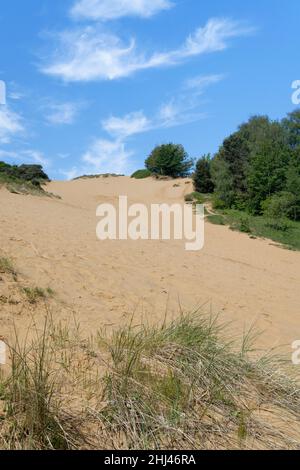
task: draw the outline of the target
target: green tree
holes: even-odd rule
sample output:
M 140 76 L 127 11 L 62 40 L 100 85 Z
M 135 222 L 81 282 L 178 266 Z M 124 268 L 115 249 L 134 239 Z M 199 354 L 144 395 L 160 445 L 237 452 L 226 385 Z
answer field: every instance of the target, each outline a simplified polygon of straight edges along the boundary
M 227 208 L 232 206 L 235 199 L 235 195 L 233 179 L 228 163 L 218 155 L 217 155 L 212 162 L 211 169 L 213 181 L 215 186 L 214 208 Z
M 189 175 L 193 166 L 193 160 L 189 159 L 188 155 L 183 146 L 170 143 L 158 146 L 151 152 L 150 156 L 146 159 L 145 164 L 146 168 L 152 173 L 159 175 L 165 176 L 169 176 L 174 178 L 179 177 L 185 177 Z
M 214 190 L 214 184 L 212 179 L 211 170 L 211 158 L 210 154 L 204 156 L 197 161 L 195 171 L 193 175 L 193 179 L 195 191 L 206 194 L 207 193 L 212 193 Z
M 290 207 L 290 218 L 296 220 L 300 220 L 300 145 L 292 156 L 290 160 L 288 168 L 286 174 L 286 183 L 285 190 L 293 196 L 293 198 Z
M 291 154 L 289 149 L 284 139 L 282 129 L 278 123 L 274 123 L 272 130 L 256 147 L 255 152 L 252 153 L 247 175 L 248 201 L 248 208 L 254 213 L 261 213 L 261 206 L 263 202 L 277 192 L 284 191 L 286 184 L 286 174 Z
M 293 112 L 289 114 L 287 118 L 283 119 L 282 124 L 284 129 L 285 129 L 287 136 L 288 142 L 292 149 L 294 149 L 300 146 L 300 109 L 298 109 Z
M 217 196 L 226 206 L 241 209 L 248 209 L 254 213 L 261 213 L 261 203 L 277 192 L 286 191 L 287 170 L 292 152 L 288 140 L 286 127 L 279 122 L 271 121 L 267 116 L 254 116 L 247 122 L 241 125 L 237 131 L 226 139 L 215 158 L 213 175 Z

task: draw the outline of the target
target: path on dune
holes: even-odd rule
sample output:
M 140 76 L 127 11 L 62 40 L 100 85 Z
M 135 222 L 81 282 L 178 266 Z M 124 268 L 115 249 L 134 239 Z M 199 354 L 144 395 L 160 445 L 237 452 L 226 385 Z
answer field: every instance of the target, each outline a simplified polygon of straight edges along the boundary
M 186 180 L 176 181 L 179 187 L 174 187 L 175 181 L 133 180 L 126 177 L 78 180 L 71 182 L 53 182 L 48 185 L 48 190 L 61 196 L 61 200 L 11 194 L 4 189 L 0 189 L 0 245 L 7 255 L 11 256 L 23 276 L 36 286 L 53 288 L 61 302 L 69 305 L 75 312 L 85 330 L 93 332 L 100 326 L 115 326 L 131 317 L 136 311 L 136 318 L 157 321 L 163 318 L 167 308 L 169 318 L 178 314 L 179 304 L 183 310 L 191 310 L 203 304 L 214 312 L 222 312 L 224 320 L 237 320 L 231 327 L 233 334 L 238 334 L 242 328 L 256 322 L 257 327 L 265 332 L 260 341 L 263 346 L 288 345 L 300 337 L 300 253 L 277 248 L 268 240 L 250 239 L 247 235 L 231 231 L 226 227 L 212 225 L 207 222 L 205 226 L 206 238 L 204 250 L 197 252 L 186 252 L 182 241 L 99 241 L 96 237 L 96 208 L 99 203 L 108 202 L 117 204 L 119 195 L 127 195 L 130 202 L 150 203 L 182 202 L 184 195 L 192 191 L 191 183 Z

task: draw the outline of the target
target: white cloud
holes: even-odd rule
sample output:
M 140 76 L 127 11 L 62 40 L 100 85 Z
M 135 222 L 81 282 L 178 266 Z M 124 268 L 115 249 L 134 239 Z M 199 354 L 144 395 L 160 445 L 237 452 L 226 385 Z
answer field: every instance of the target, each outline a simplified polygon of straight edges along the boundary
M 10 110 L 8 106 L 0 106 L 0 143 L 5 144 L 9 143 L 12 137 L 25 131 L 23 126 L 21 117 L 16 113 Z
M 17 100 L 15 101 L 21 100 L 24 96 L 24 94 L 20 92 L 16 92 L 17 91 L 13 92 L 10 92 L 9 94 L 9 98 L 13 100 Z
M 48 106 L 49 110 L 49 114 L 45 117 L 50 124 L 58 125 L 73 124 L 77 116 L 78 112 L 78 106 L 73 103 L 63 103 L 59 104 L 51 104 Z
M 62 170 L 61 173 L 69 179 L 83 174 L 102 173 L 127 173 L 130 166 L 130 158 L 134 153 L 126 149 L 126 142 L 129 137 L 155 129 L 172 127 L 181 125 L 198 120 L 206 116 L 203 113 L 195 112 L 195 108 L 199 105 L 198 97 L 204 90 L 208 86 L 221 80 L 222 75 L 211 75 L 209 76 L 199 76 L 187 81 L 183 89 L 178 93 L 175 98 L 161 106 L 157 113 L 151 117 L 147 117 L 143 111 L 132 112 L 122 117 L 112 116 L 102 122 L 102 129 L 110 135 L 114 140 L 100 139 L 95 140 L 90 146 L 82 158 L 83 165 L 79 168 L 75 167 L 68 171 Z
M 140 133 L 144 132 L 151 127 L 151 123 L 142 111 L 127 114 L 126 116 L 122 118 L 113 116 L 102 122 L 102 126 L 105 131 L 111 135 L 119 139 L 123 139 L 130 136 Z
M 125 171 L 127 167 L 129 158 L 133 153 L 126 150 L 124 142 L 107 140 L 103 139 L 99 139 L 93 142 L 93 143 L 83 157 L 82 160 L 89 165 L 91 172 L 102 173 L 121 173 Z
M 39 164 L 46 168 L 50 166 L 51 162 L 46 158 L 42 152 L 35 150 L 26 150 L 21 152 L 21 154 L 25 156 L 29 159 L 30 163 L 34 163 Z
M 138 16 L 147 18 L 152 16 L 160 11 L 171 8 L 174 5 L 168 0 L 77 0 L 71 11 L 72 16 L 78 19 L 105 20 L 111 20 L 126 16 Z
M 174 98 L 163 104 L 155 115 L 151 117 L 147 117 L 143 111 L 133 112 L 121 117 L 112 116 L 102 122 L 102 129 L 119 141 L 124 141 L 129 137 L 137 134 L 147 132 L 155 129 L 173 127 L 193 122 L 206 116 L 205 114 L 194 111 L 199 107 L 199 98 L 208 86 L 218 82 L 223 79 L 223 75 L 208 75 L 206 76 L 198 76 L 186 81 L 182 90 L 179 91 Z
M 179 64 L 186 59 L 190 57 L 223 50 L 228 48 L 228 39 L 249 33 L 250 29 L 242 28 L 239 24 L 228 19 L 213 18 L 207 24 L 188 37 L 182 46 L 177 49 L 162 53 L 154 53 L 148 56 L 144 53 L 139 52 L 134 39 L 130 40 L 128 44 L 124 44 L 119 37 L 111 34 L 104 34 L 102 30 L 92 27 L 71 31 L 66 31 L 60 34 L 61 49 L 54 61 L 48 65 L 42 68 L 42 72 L 49 75 L 56 76 L 68 82 L 99 80 L 112 80 L 129 76 L 140 70 L 175 65 Z
M 45 157 L 43 153 L 36 150 L 30 149 L 28 150 L 8 151 L 0 150 L 0 158 L 12 160 L 14 162 L 18 162 L 18 164 L 39 164 L 46 168 L 51 166 L 51 161 Z
M 16 152 L 12 151 L 6 151 L 1 149 L 0 152 L 0 159 L 16 159 L 18 158 L 18 154 Z
M 82 171 L 78 168 L 77 167 L 73 167 L 69 170 L 59 170 L 59 173 L 67 178 L 67 180 L 71 180 L 79 176 L 83 175 L 84 171 Z
M 203 93 L 204 89 L 208 86 L 219 82 L 224 78 L 224 75 L 217 74 L 215 75 L 211 75 L 205 76 L 201 75 L 190 79 L 185 82 L 185 88 L 188 90 L 193 90 L 197 92 L 198 93 Z

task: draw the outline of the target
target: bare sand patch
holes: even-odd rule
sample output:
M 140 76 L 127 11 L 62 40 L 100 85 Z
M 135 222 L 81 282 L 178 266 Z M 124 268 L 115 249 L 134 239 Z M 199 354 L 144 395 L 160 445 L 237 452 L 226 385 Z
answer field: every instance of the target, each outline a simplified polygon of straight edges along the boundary
M 250 239 L 247 235 L 230 231 L 227 227 L 217 226 L 206 223 L 206 235 L 205 248 L 199 252 L 186 252 L 183 241 L 110 241 L 100 242 L 96 237 L 96 206 L 102 202 L 117 202 L 119 195 L 127 195 L 131 203 L 182 202 L 185 194 L 191 192 L 192 186 L 188 180 L 176 181 L 179 185 L 174 188 L 175 181 L 136 180 L 124 177 L 49 183 L 47 190 L 61 196 L 62 200 L 12 194 L 3 189 L 0 190 L 0 246 L 2 251 L 12 259 L 22 278 L 22 282 L 54 290 L 61 308 L 56 308 L 57 315 L 75 312 L 84 330 L 90 333 L 103 326 L 116 326 L 130 319 L 134 311 L 137 323 L 144 318 L 153 322 L 159 322 L 167 311 L 170 319 L 179 313 L 179 303 L 183 310 L 188 311 L 205 304 L 205 309 L 223 313 L 223 320 L 236 320 L 232 327 L 233 336 L 239 335 L 242 330 L 253 323 L 264 332 L 259 344 L 265 348 L 286 344 L 286 351 L 293 341 L 300 338 L 299 304 L 300 253 L 274 247 L 269 240 Z M 21 326 L 25 317 L 13 306 L 1 304 L 1 329 L 9 330 L 12 318 Z M 0 280 L 0 289 L 4 287 L 5 282 Z

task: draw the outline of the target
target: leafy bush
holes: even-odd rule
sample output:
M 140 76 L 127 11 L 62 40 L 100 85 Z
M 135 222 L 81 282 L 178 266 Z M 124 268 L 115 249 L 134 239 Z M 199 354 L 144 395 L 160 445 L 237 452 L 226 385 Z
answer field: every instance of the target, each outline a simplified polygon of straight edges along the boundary
M 222 210 L 226 208 L 227 207 L 225 202 L 215 193 L 212 198 L 212 206 L 214 210 Z
M 131 178 L 140 179 L 144 179 L 152 176 L 152 172 L 147 169 L 141 169 L 143 170 L 138 170 L 132 174 Z
M 38 186 L 40 183 L 49 181 L 49 177 L 47 175 L 43 170 L 42 165 L 22 165 L 18 166 L 14 165 L 12 166 L 3 162 L 0 162 L 0 174 L 3 174 L 13 178 L 26 181 L 30 181 L 33 185 Z
M 241 232 L 246 233 L 250 233 L 252 232 L 251 227 L 251 221 L 250 217 L 246 214 L 241 214 L 240 218 L 235 221 L 231 226 L 231 229 L 240 231 Z
M 291 214 L 292 207 L 295 201 L 295 196 L 292 194 L 287 192 L 283 192 L 274 195 L 265 200 L 262 204 L 262 208 L 264 216 L 273 219 L 279 219 L 288 218 Z
M 193 166 L 193 161 L 189 159 L 188 155 L 182 145 L 178 145 L 170 143 L 155 147 L 155 148 L 150 155 L 146 160 L 145 165 L 148 170 L 152 173 L 163 176 L 169 176 L 173 178 L 180 177 L 185 177 L 189 175 L 191 170 Z
M 195 191 L 189 194 L 185 195 L 185 202 L 192 202 L 198 204 L 204 204 L 205 200 L 205 197 L 201 194 L 200 193 Z
M 203 157 L 197 162 L 195 171 L 193 175 L 193 179 L 195 191 L 205 194 L 212 193 L 214 189 L 214 184 L 212 179 L 211 170 L 211 159 L 210 155 L 208 155 Z
M 267 219 L 266 225 L 272 229 L 279 231 L 285 232 L 286 231 L 290 228 L 290 223 L 288 219 L 282 217 L 282 218 Z

